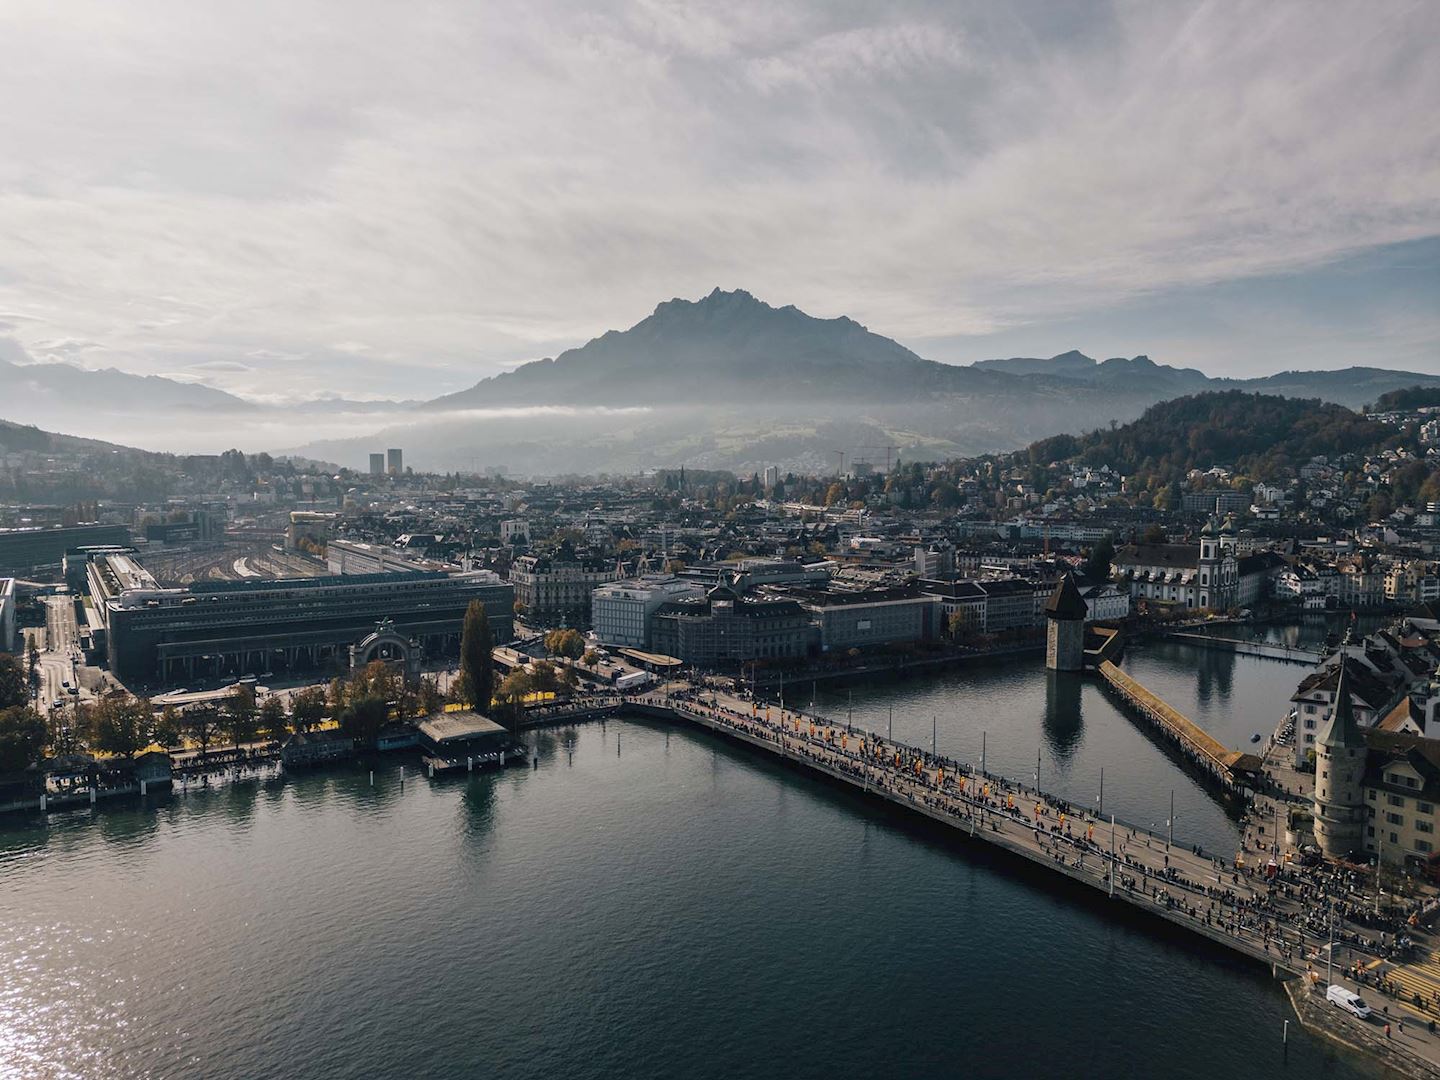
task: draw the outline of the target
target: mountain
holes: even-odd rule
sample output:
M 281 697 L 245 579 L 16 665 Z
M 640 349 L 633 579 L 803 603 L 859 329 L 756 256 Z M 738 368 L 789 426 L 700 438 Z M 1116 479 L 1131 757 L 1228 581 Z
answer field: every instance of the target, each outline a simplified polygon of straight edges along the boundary
M 233 444 L 285 450 L 304 432 L 303 454 L 363 467 L 369 452 L 399 445 L 418 469 L 461 470 L 500 466 L 526 474 L 639 470 L 681 464 L 746 471 L 768 464 L 815 473 L 833 470 L 840 459 L 882 461 L 894 453 L 931 460 L 1015 448 L 1056 432 L 1076 434 L 1128 422 L 1157 402 L 1212 390 L 1237 389 L 1362 406 L 1388 391 L 1414 386 L 1440 387 L 1440 376 L 1359 367 L 1337 372 L 1288 372 L 1257 379 L 1213 379 L 1194 369 L 1167 366 L 1144 356 L 1099 361 L 1073 350 L 1049 358 L 1015 357 L 966 365 L 938 364 L 848 318 L 816 318 L 792 306 L 774 307 L 745 292 L 716 290 L 697 300 L 669 299 L 629 330 L 608 332 L 579 347 L 478 382 L 466 390 L 422 402 L 317 402 L 264 406 L 202 385 L 59 365 L 6 363 L 0 338 L 0 416 L 166 450 L 216 453 Z
M 1366 368 L 1308 372 L 1295 371 L 1254 379 L 1216 379 L 1194 369 L 1158 364 L 1145 355 L 1099 361 L 1075 349 L 1049 358 L 1021 357 L 982 360 L 966 366 L 933 362 L 845 317 L 821 320 L 790 306 L 775 308 L 743 290 L 717 290 L 697 301 L 675 299 L 659 304 L 651 315 L 626 331 L 611 331 L 554 358 L 535 361 L 419 406 L 430 411 L 545 405 L 660 406 L 707 401 L 718 405 L 788 401 L 806 404 L 932 402 L 954 395 L 995 404 L 1011 420 L 1028 406 L 1064 398 L 1072 410 L 1071 423 L 1093 416 L 1101 420 L 1135 417 L 1148 403 L 1211 390 L 1234 389 L 1326 400 L 1358 408 L 1390 390 L 1417 385 L 1440 386 L 1440 376 Z
M 1153 395 L 1156 401 L 1172 397 L 1228 389 L 1301 398 L 1315 398 L 1358 409 L 1395 390 L 1417 386 L 1440 387 L 1440 376 L 1368 367 L 1355 367 L 1326 371 L 1290 371 L 1252 379 L 1212 378 L 1198 370 L 1157 364 L 1146 355 L 1098 361 L 1074 350 L 1049 358 L 1014 358 L 977 361 L 973 366 L 983 370 L 1010 374 L 1052 382 L 1059 380 L 1090 386 L 1109 386 L 1132 396 L 1139 394 Z
M 245 411 L 255 408 L 249 402 L 223 391 L 200 384 L 181 382 L 159 376 L 140 376 L 113 369 L 91 370 L 58 363 L 17 364 L 0 358 L 0 398 L 10 416 L 97 409 L 137 412 L 182 408 L 219 409 Z
M 430 401 L 426 407 L 444 409 L 543 404 L 675 404 L 707 400 L 859 400 L 909 400 L 937 393 L 997 391 L 1008 387 L 1008 376 L 933 362 L 845 317 L 821 320 L 790 306 L 775 308 L 743 290 L 725 292 L 717 289 L 699 301 L 675 299 L 657 305 L 654 313 L 626 331 L 610 331 L 582 346 L 484 380 L 467 389 Z

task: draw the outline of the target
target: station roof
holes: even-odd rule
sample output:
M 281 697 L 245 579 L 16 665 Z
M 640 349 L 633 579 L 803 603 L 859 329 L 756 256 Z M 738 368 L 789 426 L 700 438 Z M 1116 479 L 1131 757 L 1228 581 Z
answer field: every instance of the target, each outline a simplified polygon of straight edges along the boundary
M 646 652 L 639 650 L 627 648 L 621 648 L 614 651 L 634 661 L 654 668 L 663 669 L 678 668 L 684 666 L 684 661 L 670 655 Z

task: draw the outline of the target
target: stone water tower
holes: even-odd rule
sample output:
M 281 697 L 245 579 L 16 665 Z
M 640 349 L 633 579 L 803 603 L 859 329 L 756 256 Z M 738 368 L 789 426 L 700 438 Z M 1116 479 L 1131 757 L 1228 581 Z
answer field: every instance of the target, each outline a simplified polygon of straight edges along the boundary
M 1067 572 L 1059 583 L 1046 604 L 1047 636 L 1046 667 L 1051 670 L 1074 672 L 1082 671 L 1084 662 L 1084 625 L 1088 610 L 1084 599 L 1074 581 L 1073 575 Z

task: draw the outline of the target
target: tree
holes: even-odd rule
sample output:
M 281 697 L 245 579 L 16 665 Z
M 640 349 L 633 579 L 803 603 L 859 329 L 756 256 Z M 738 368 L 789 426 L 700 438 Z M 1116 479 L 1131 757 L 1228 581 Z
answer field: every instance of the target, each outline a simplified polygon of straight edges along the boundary
M 543 660 L 537 660 L 532 665 L 531 684 L 534 691 L 544 693 L 554 693 L 559 687 L 559 682 L 554 663 Z
M 340 727 L 344 733 L 366 745 L 373 745 L 380 730 L 389 719 L 389 706 L 384 699 L 373 696 L 363 696 L 353 700 L 339 718 Z
M 1164 527 L 1158 524 L 1152 524 L 1146 530 L 1142 538 L 1142 542 L 1146 544 L 1164 544 L 1167 540 L 1167 535 Z
M 291 700 L 291 720 L 293 728 L 297 733 L 302 733 L 318 726 L 326 714 L 326 696 L 324 690 L 318 686 L 303 689 L 294 694 Z
M 39 673 L 40 651 L 33 635 L 28 642 L 28 681 L 32 692 L 39 686 L 40 678 Z
M 472 600 L 466 609 L 462 633 L 459 684 L 460 694 L 473 710 L 483 713 L 488 712 L 494 692 L 494 676 L 492 664 L 493 639 L 484 604 L 478 600 Z
M 936 483 L 931 494 L 931 501 L 936 507 L 948 509 L 958 506 L 961 501 L 961 495 L 955 484 L 943 480 Z
M 546 649 L 551 655 L 565 657 L 571 659 L 577 659 L 585 653 L 585 644 L 583 636 L 575 629 L 563 628 L 549 632 L 545 635 L 544 642 Z
M 275 741 L 283 741 L 289 733 L 288 717 L 283 701 L 278 697 L 272 695 L 265 700 L 259 709 L 259 730 L 267 737 Z
M 421 679 L 419 687 L 419 709 L 423 715 L 430 716 L 440 713 L 444 706 L 444 699 L 436 679 L 432 676 L 426 676 Z
M 1115 552 L 1114 543 L 1112 538 L 1108 533 L 1092 548 L 1085 564 L 1084 571 L 1087 577 L 1094 581 L 1100 582 L 1109 581 L 1112 563 Z
M 89 712 L 86 728 L 86 738 L 93 749 L 129 760 L 148 743 L 152 714 L 149 703 L 135 699 L 123 693 L 115 693 L 100 699 Z
M 230 692 L 225 699 L 221 722 L 223 728 L 234 746 L 238 749 L 241 743 L 253 741 L 258 731 L 256 702 L 253 690 L 249 686 L 237 685 Z
M 351 680 L 347 693 L 348 698 L 352 703 L 359 699 L 369 697 L 377 698 L 387 703 L 398 700 L 401 693 L 401 679 L 393 667 L 383 661 L 377 660 L 369 663 L 355 673 Z
M 0 774 L 20 771 L 41 761 L 46 741 L 46 726 L 44 720 L 34 709 L 24 706 L 13 706 L 0 711 Z
M 179 710 L 172 704 L 164 707 L 159 718 L 155 723 L 151 732 L 153 741 L 167 748 L 176 747 L 181 743 L 183 723 Z
M 29 700 L 26 675 L 19 660 L 11 654 L 0 652 L 0 709 L 6 709 L 27 704 Z
M 513 729 L 517 727 L 523 712 L 524 699 L 533 691 L 531 676 L 523 669 L 517 669 L 504 678 L 495 693 L 494 699 L 501 717 L 500 721 Z
M 332 680 L 329 686 L 328 703 L 332 715 L 338 717 L 345 707 L 347 702 L 348 688 L 346 682 L 338 677 Z
M 187 710 L 183 716 L 183 727 L 189 738 L 197 744 L 202 759 L 207 756 L 210 743 L 218 733 L 219 725 L 219 716 L 217 711 L 209 706 L 203 705 Z

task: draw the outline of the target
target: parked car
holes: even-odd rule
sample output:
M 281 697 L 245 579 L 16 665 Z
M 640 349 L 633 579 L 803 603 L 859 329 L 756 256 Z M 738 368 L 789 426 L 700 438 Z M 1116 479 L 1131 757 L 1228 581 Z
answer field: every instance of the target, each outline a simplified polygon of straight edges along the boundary
M 1327 990 L 1326 999 L 1333 1005 L 1363 1020 L 1368 1019 L 1372 1011 L 1360 996 L 1342 986 L 1331 984 Z

